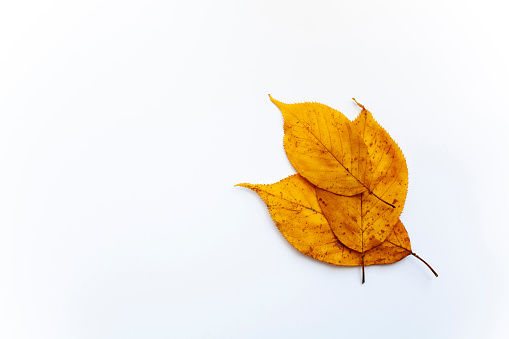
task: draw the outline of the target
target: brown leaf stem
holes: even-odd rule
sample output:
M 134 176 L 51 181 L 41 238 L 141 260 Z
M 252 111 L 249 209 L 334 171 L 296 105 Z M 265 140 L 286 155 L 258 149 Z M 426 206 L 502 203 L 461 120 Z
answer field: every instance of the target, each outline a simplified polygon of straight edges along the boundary
M 355 102 L 360 108 L 365 109 L 365 107 L 357 102 L 355 98 L 352 98 Z
M 415 253 L 413 252 L 411 252 L 411 254 L 421 261 L 433 272 L 436 277 L 438 277 L 438 275 L 430 265 Z
M 394 205 L 389 203 L 378 196 L 372 191 L 368 189 L 368 191 L 381 201 L 386 204 L 392 207 L 392 208 L 396 208 L 395 207 Z
M 362 260 L 362 284 L 366 283 L 365 282 L 365 275 L 364 266 L 365 268 L 364 261 L 364 256 L 363 254 L 361 258 Z

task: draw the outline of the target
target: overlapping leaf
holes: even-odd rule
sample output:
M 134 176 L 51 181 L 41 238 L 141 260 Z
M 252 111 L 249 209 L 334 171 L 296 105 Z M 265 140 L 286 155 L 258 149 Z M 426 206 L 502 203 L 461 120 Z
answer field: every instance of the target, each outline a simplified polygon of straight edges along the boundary
M 351 197 L 342 196 L 319 188 L 317 193 L 321 207 L 335 234 L 342 243 L 354 250 L 361 252 L 367 251 L 380 244 L 389 236 L 403 209 L 407 193 L 408 179 L 408 170 L 403 154 L 398 146 L 385 130 L 375 121 L 371 113 L 362 106 L 363 110 L 355 120 L 354 123 L 368 148 L 369 156 L 374 165 L 372 170 L 369 174 L 370 189 L 373 193 L 367 192 Z M 382 201 L 390 202 L 391 206 Z
M 256 192 L 264 200 L 275 223 L 282 234 L 296 249 L 305 254 L 318 260 L 337 265 L 348 266 L 360 266 L 364 258 L 364 265 L 387 264 L 395 262 L 411 254 L 411 249 L 409 237 L 402 223 L 398 221 L 389 237 L 380 245 L 364 253 L 353 250 L 342 244 L 335 235 L 321 210 L 316 193 L 317 188 L 298 173 L 271 185 L 238 184 Z
M 284 237 L 299 251 L 318 260 L 337 265 L 350 266 L 363 266 L 368 265 L 393 263 L 411 254 L 422 261 L 438 276 L 434 270 L 411 250 L 409 237 L 399 217 L 403 209 L 407 193 L 408 173 L 405 159 L 399 147 L 384 129 L 376 122 L 371 113 L 361 105 L 362 111 L 352 123 L 342 113 L 327 106 L 316 103 L 284 104 L 270 97 L 282 112 L 284 119 L 284 145 L 288 158 L 298 173 L 271 185 L 238 184 L 258 193 L 268 206 L 271 216 Z
M 325 105 L 314 103 L 285 104 L 270 97 L 272 101 L 280 108 L 284 118 L 284 147 L 290 161 L 296 170 L 313 184 L 323 189 L 339 194 L 350 196 L 367 191 L 370 184 L 366 179 L 371 177 L 371 165 L 367 153 L 367 147 L 353 123 L 340 112 Z

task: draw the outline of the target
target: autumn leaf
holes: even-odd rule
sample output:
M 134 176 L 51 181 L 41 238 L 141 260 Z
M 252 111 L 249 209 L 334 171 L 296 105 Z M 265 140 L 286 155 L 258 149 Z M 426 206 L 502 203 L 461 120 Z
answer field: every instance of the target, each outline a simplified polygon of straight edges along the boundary
M 365 252 L 382 243 L 389 236 L 403 209 L 406 197 L 408 184 L 408 171 L 405 159 L 402 152 L 397 144 L 381 126 L 376 122 L 371 113 L 359 104 L 362 110 L 354 122 L 367 146 L 370 159 L 374 165 L 370 175 L 370 188 L 378 197 L 366 192 L 352 197 L 342 196 L 318 188 L 317 194 L 321 207 L 333 230 L 340 241 L 351 249 L 361 252 Z M 381 202 L 380 198 L 392 204 L 394 208 Z
M 396 209 L 403 208 L 406 197 L 408 184 L 408 171 L 405 159 L 401 150 L 397 144 L 390 136 L 383 127 L 379 125 L 368 110 L 362 105 L 356 102 L 362 110 L 353 123 L 357 128 L 362 138 L 368 149 L 369 156 L 371 161 L 374 165 L 370 173 L 372 177 L 368 179 L 370 190 L 374 192 L 382 199 L 389 202 L 394 205 Z
M 393 263 L 402 259 L 412 253 L 408 235 L 402 223 L 398 221 L 389 237 L 380 245 L 364 253 L 353 250 L 342 244 L 335 235 L 321 210 L 316 193 L 317 188 L 298 173 L 271 185 L 237 184 L 240 186 L 248 188 L 256 192 L 266 203 L 272 218 L 280 231 L 287 241 L 300 252 L 318 260 L 335 265 L 348 266 L 361 266 L 364 260 L 364 265 L 385 264 Z
M 318 260 L 336 265 L 349 266 L 361 266 L 364 280 L 364 266 L 393 263 L 409 255 L 413 255 L 427 265 L 436 276 L 436 272 L 422 259 L 412 252 L 408 235 L 399 217 L 404 207 L 408 183 L 408 169 L 402 152 L 396 143 L 382 127 L 376 122 L 371 113 L 358 103 L 362 110 L 358 117 L 352 122 L 338 111 L 319 103 L 284 104 L 271 97 L 272 102 L 278 106 L 284 116 L 284 145 L 287 156 L 298 173 L 271 185 L 237 184 L 255 191 L 264 200 L 275 223 L 285 238 L 299 251 Z
M 367 153 L 367 148 L 359 133 L 353 123 L 340 112 L 322 104 L 312 103 L 285 104 L 270 97 L 272 101 L 282 112 L 284 119 L 284 147 L 289 160 L 298 173 L 320 188 L 339 194 L 350 196 L 358 194 L 368 190 L 369 183 L 366 179 L 371 177 L 371 165 Z

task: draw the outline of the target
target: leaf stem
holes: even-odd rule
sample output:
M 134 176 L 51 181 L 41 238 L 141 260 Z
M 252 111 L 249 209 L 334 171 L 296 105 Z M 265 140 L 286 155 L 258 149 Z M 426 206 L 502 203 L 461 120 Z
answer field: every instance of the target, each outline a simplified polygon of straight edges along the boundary
M 436 277 L 438 277 L 438 275 L 430 265 L 415 253 L 413 252 L 411 252 L 411 254 L 421 261 L 433 272 Z
M 365 109 L 365 107 L 357 102 L 355 98 L 352 98 L 355 102 L 360 108 Z
M 362 260 L 362 284 L 366 283 L 365 282 L 365 274 L 364 265 L 365 267 L 364 262 L 364 256 L 363 254 L 361 258 Z
M 381 201 L 386 204 L 392 207 L 392 208 L 396 208 L 395 207 L 394 205 L 389 203 L 378 196 L 372 191 L 368 189 L 368 191 Z

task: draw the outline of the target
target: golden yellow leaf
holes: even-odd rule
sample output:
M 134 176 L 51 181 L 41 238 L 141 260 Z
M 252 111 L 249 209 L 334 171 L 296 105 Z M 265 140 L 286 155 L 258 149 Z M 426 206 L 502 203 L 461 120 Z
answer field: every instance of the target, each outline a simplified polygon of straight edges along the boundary
M 343 245 L 337 238 L 328 223 L 320 208 L 316 194 L 316 187 L 300 175 L 296 174 L 270 185 L 237 184 L 240 186 L 248 188 L 256 192 L 266 203 L 270 213 L 279 230 L 289 243 L 302 253 L 321 261 L 336 265 L 347 266 L 361 266 L 364 259 L 364 265 L 383 264 L 389 264 L 400 260 L 412 253 L 408 235 L 402 223 L 398 220 L 390 236 L 380 245 L 364 253 L 353 250 Z
M 339 194 L 350 196 L 367 191 L 370 184 L 367 179 L 371 177 L 371 163 L 368 157 L 368 149 L 354 124 L 340 112 L 322 104 L 309 102 L 294 104 L 286 104 L 269 97 L 272 101 L 282 112 L 284 119 L 284 147 L 290 162 L 299 173 L 315 185 L 323 189 Z
M 271 185 L 238 184 L 256 191 L 266 203 L 273 219 L 284 237 L 299 251 L 318 260 L 336 265 L 351 266 L 362 266 L 364 280 L 364 265 L 393 263 L 411 254 L 427 265 L 436 276 L 436 272 L 423 260 L 412 252 L 407 232 L 399 218 L 405 204 L 408 182 L 408 171 L 403 154 L 392 138 L 374 119 L 371 113 L 361 105 L 362 111 L 353 123 L 338 111 L 319 103 L 285 104 L 271 98 L 283 114 L 285 135 L 284 142 L 285 150 L 290 161 L 299 173 Z
M 366 180 L 370 183 L 369 189 L 384 200 L 396 206 L 396 208 L 402 208 L 406 198 L 408 183 L 408 171 L 406 162 L 403 153 L 397 144 L 377 121 L 373 118 L 372 114 L 361 105 L 357 103 L 362 110 L 353 123 L 357 128 L 363 140 L 367 147 L 370 159 L 373 165 L 372 170 L 366 174 L 372 176 Z
M 338 239 L 349 248 L 361 252 L 367 251 L 383 242 L 391 233 L 392 227 L 396 224 L 403 209 L 406 197 L 408 184 L 408 172 L 406 162 L 402 152 L 396 143 L 389 135 L 374 119 L 371 113 L 361 105 L 362 111 L 354 122 L 368 148 L 368 153 L 374 166 L 369 178 L 371 194 L 367 192 L 351 197 L 341 196 L 325 190 L 318 189 L 317 194 L 323 211 Z M 393 205 L 392 207 L 381 201 L 381 199 Z

